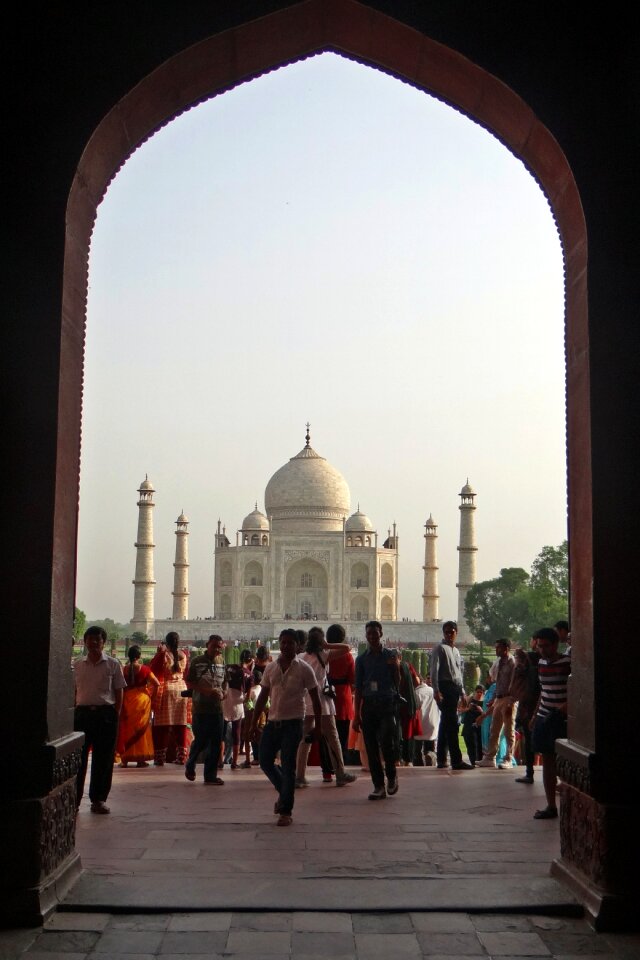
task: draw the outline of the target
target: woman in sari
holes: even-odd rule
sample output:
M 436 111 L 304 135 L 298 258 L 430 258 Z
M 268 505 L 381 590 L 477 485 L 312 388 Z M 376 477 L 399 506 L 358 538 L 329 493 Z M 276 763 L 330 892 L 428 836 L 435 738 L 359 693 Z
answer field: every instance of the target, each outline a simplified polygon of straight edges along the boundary
M 127 767 L 129 762 L 135 762 L 138 767 L 147 767 L 149 760 L 153 759 L 154 751 L 151 727 L 151 714 L 152 700 L 161 684 L 149 668 L 140 663 L 141 651 L 140 646 L 132 645 L 128 651 L 129 662 L 124 668 L 124 676 L 127 684 L 123 696 L 123 702 L 118 731 L 117 750 L 120 757 L 120 767 Z
M 176 754 L 175 763 L 184 765 L 188 756 L 187 699 L 181 695 L 186 688 L 184 677 L 187 665 L 187 657 L 179 647 L 179 634 L 171 631 L 160 645 L 150 665 L 151 669 L 160 681 L 160 686 L 154 707 L 153 733 L 154 751 L 154 765 L 163 766 L 167 760 L 167 751 L 171 733 L 175 742 Z

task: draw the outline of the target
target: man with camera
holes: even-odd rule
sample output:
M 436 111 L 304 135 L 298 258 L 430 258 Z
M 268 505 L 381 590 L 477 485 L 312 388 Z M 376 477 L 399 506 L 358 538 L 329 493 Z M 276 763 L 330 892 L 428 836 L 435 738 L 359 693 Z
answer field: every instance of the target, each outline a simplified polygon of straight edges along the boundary
M 186 680 L 188 691 L 193 697 L 192 724 L 194 737 L 185 767 L 185 777 L 190 781 L 196 780 L 196 763 L 199 755 L 204 749 L 204 783 L 212 785 L 223 785 L 224 781 L 217 775 L 218 764 L 223 737 L 224 725 L 222 702 L 226 695 L 225 665 L 223 655 L 224 642 L 219 635 L 211 635 L 207 642 L 206 653 L 191 660 Z

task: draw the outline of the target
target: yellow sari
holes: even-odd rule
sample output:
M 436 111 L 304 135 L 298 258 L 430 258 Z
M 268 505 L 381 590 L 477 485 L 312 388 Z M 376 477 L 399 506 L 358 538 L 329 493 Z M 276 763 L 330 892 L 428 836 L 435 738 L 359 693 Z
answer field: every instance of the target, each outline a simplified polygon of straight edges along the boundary
M 154 676 L 148 667 L 128 665 L 123 669 L 127 685 L 123 695 L 123 703 L 119 726 L 117 745 L 117 752 L 122 763 L 134 762 L 141 763 L 153 759 L 154 753 L 151 726 L 151 696 L 149 690 L 149 684 Z

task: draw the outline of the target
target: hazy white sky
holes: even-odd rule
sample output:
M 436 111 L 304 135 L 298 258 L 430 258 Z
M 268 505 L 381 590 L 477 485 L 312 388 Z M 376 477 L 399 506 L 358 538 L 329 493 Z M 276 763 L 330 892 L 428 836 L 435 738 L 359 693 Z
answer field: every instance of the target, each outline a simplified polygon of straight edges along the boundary
M 423 524 L 431 511 L 439 526 L 441 617 L 455 616 L 460 489 L 468 477 L 477 492 L 478 578 L 494 577 L 502 566 L 528 566 L 541 547 L 566 537 L 562 256 L 548 203 L 525 167 L 489 134 L 448 107 L 386 75 L 327 53 L 255 80 L 186 113 L 138 150 L 115 179 L 99 211 L 91 248 L 83 432 L 77 603 L 91 617 L 129 621 L 133 607 L 137 488 L 147 472 L 156 487 L 155 534 L 156 617 L 171 615 L 176 518 L 183 508 L 190 521 L 190 616 L 213 614 L 213 533 L 220 516 L 231 539 L 256 500 L 261 508 L 268 478 L 304 445 L 305 421 L 310 420 L 313 447 L 343 473 L 350 487 L 353 511 L 358 503 L 382 533 L 396 520 L 400 539 L 399 616 L 422 619 Z

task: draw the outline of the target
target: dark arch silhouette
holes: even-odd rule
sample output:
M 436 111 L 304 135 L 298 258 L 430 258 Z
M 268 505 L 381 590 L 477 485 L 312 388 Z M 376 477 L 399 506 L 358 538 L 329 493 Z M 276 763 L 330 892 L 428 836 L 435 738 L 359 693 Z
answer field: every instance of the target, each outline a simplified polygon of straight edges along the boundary
M 533 173 L 549 200 L 560 233 L 565 263 L 569 523 L 571 558 L 571 613 L 574 654 L 569 741 L 559 748 L 565 786 L 561 814 L 562 859 L 557 867 L 601 925 L 638 924 L 632 891 L 637 869 L 638 826 L 623 776 L 625 697 L 603 697 L 603 690 L 618 690 L 621 666 L 615 642 L 636 612 L 629 574 L 637 565 L 638 518 L 628 504 L 638 418 L 636 276 L 632 251 L 629 190 L 638 168 L 627 138 L 634 80 L 631 19 L 624 11 L 544 10 L 497 1 L 489 5 L 454 0 L 418 5 L 398 0 L 252 0 L 234 3 L 152 6 L 113 1 L 105 18 L 101 7 L 35 12 L 28 6 L 15 17 L 9 78 L 16 125 L 6 129 L 16 156 L 18 212 L 8 254 L 15 264 L 10 280 L 14 308 L 6 332 L 9 459 L 5 479 L 13 496 L 4 529 L 7 545 L 28 545 L 6 562 L 7 636 L 20 638 L 28 608 L 30 645 L 29 684 L 11 684 L 1 704 L 12 773 L 4 788 L 7 865 L 2 915 L 30 924 L 49 909 L 79 868 L 74 852 L 73 772 L 79 739 L 71 733 L 69 634 L 73 611 L 87 258 L 95 211 L 110 179 L 132 151 L 163 124 L 189 106 L 280 66 L 328 49 L 379 68 L 442 99 L 492 131 Z M 24 717 L 19 744 L 14 744 L 16 717 Z M 587 286 L 587 228 L 589 241 L 589 282 Z

